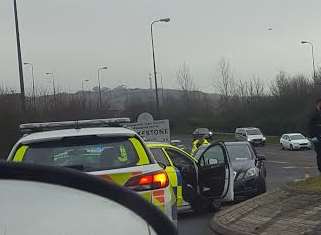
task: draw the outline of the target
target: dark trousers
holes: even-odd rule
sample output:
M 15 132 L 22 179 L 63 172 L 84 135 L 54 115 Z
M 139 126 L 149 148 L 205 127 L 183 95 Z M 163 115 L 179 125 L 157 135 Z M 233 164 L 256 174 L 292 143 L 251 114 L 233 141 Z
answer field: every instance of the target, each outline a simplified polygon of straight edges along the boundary
M 320 172 L 321 172 L 321 143 L 319 142 L 320 143 L 315 143 L 314 145 L 317 156 L 317 165 Z

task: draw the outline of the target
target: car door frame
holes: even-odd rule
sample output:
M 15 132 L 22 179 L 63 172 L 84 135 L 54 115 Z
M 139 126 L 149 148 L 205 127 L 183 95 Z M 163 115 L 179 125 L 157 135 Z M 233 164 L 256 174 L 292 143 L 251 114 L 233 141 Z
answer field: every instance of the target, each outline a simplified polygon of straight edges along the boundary
M 162 147 L 163 151 L 173 167 L 176 168 L 171 158 L 167 152 L 166 149 L 170 149 L 180 153 L 181 154 L 187 158 L 192 162 L 196 172 L 197 181 L 198 183 L 198 161 L 192 156 L 183 150 L 174 146 L 164 146 Z
M 215 146 L 219 146 L 222 148 L 224 156 L 225 166 L 225 178 L 224 182 L 225 182 L 223 191 L 221 195 L 221 199 L 224 201 L 234 201 L 234 172 L 232 168 L 230 159 L 225 144 L 221 142 L 216 142 L 207 146 L 207 147 L 203 152 L 199 159 L 197 161 L 198 169 L 199 167 L 198 172 L 200 172 L 202 167 L 200 164 L 200 162 L 204 156 L 205 152 L 206 152 L 211 148 Z

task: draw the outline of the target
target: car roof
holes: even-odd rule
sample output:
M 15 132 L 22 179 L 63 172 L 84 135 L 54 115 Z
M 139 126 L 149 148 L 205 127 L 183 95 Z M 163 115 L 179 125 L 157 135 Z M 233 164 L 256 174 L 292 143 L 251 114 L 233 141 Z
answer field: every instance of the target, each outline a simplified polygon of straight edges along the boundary
M 286 134 L 282 134 L 285 135 L 291 136 L 296 135 L 304 135 L 300 133 L 284 133 Z
M 226 145 L 248 145 L 250 144 L 246 141 L 228 141 L 223 143 Z
M 159 142 L 158 142 L 146 142 L 146 145 L 149 147 L 163 147 L 174 146 L 170 144 L 169 143 Z
M 91 128 L 69 129 L 55 130 L 51 131 L 37 132 L 27 135 L 21 138 L 18 142 L 21 143 L 25 143 L 40 142 L 44 141 L 57 140 L 65 137 L 86 136 L 94 135 L 99 136 L 113 136 L 117 137 L 126 136 L 133 136 L 137 135 L 134 131 L 121 127 L 101 127 L 99 128 Z

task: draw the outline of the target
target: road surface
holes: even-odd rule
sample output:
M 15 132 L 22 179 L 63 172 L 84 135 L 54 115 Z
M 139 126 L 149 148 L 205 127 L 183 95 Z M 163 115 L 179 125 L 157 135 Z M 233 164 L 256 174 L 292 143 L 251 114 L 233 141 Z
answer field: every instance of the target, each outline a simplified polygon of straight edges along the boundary
M 316 166 L 315 153 L 312 151 L 287 151 L 281 150 L 280 146 L 276 145 L 268 145 L 266 146 L 257 148 L 258 153 L 264 154 L 266 158 L 267 178 L 267 190 L 269 191 L 283 185 L 287 182 L 292 181 L 310 176 L 314 176 L 319 174 Z M 179 215 L 178 225 L 179 235 L 209 234 L 213 234 L 208 226 L 210 220 L 214 214 L 210 213 L 202 215 L 198 215 L 191 213 L 186 213 Z

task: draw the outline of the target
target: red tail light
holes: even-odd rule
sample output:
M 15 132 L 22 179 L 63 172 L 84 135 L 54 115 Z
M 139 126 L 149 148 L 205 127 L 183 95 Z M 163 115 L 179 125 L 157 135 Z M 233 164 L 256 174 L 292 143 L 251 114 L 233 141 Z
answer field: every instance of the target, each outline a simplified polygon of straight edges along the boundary
M 157 189 L 168 187 L 169 181 L 168 177 L 165 171 L 157 171 L 151 173 L 135 176 L 129 179 L 125 185 L 127 187 L 133 190 L 138 191 L 143 191 Z

